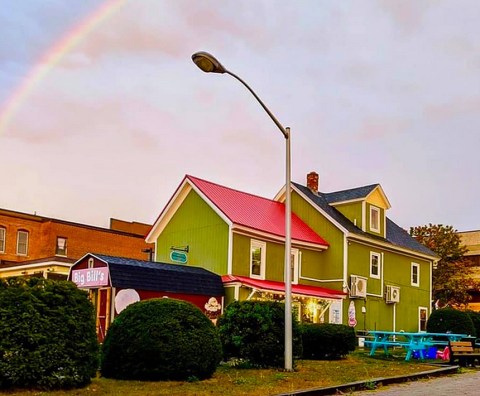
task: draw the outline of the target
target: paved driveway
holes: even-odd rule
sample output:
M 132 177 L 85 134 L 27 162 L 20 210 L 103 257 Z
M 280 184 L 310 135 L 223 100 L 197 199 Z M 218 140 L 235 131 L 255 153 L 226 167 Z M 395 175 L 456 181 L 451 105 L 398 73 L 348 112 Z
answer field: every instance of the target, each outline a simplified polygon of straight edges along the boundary
M 366 391 L 354 392 L 352 396 L 401 396 L 448 396 L 452 395 L 457 396 L 461 395 L 476 396 L 480 394 L 480 371 L 471 371 L 460 374 L 456 374 L 427 380 L 421 380 L 405 383 L 387 386 L 374 391 Z

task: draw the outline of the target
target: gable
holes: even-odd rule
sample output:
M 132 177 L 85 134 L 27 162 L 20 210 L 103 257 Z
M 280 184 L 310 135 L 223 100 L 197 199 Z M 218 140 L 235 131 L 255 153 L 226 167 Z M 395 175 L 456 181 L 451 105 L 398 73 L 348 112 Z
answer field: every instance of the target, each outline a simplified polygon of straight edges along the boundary
M 383 190 L 379 184 L 366 198 L 366 202 L 377 207 L 384 209 L 389 209 L 391 206 Z

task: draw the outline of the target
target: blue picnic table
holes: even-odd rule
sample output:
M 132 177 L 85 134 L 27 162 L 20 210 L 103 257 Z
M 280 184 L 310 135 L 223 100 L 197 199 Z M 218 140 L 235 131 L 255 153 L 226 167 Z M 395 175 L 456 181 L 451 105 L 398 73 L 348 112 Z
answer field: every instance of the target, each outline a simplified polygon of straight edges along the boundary
M 469 338 L 469 336 L 465 334 L 441 333 L 413 332 L 405 332 L 401 331 L 397 332 L 391 331 L 379 331 L 368 331 L 369 335 L 373 336 L 373 339 L 365 341 L 366 345 L 371 347 L 370 352 L 370 356 L 373 356 L 378 348 L 382 348 L 385 354 L 389 354 L 388 347 L 403 347 L 406 351 L 405 361 L 410 360 L 414 352 L 418 352 L 420 359 L 425 359 L 427 350 L 433 346 L 447 346 L 449 341 L 457 341 L 462 339 Z

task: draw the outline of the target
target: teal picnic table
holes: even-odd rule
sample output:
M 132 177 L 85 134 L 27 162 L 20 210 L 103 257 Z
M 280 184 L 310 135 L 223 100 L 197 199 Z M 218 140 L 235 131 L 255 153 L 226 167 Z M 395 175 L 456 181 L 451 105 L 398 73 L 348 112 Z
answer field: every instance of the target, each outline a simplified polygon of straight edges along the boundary
M 370 346 L 370 356 L 373 356 L 378 348 L 382 348 L 385 354 L 389 354 L 388 348 L 395 347 L 403 347 L 406 351 L 405 361 L 409 361 L 415 351 L 418 352 L 420 359 L 425 359 L 428 349 L 433 346 L 447 346 L 449 341 L 456 341 L 469 337 L 465 334 L 441 333 L 413 332 L 405 332 L 401 331 L 397 332 L 391 331 L 368 331 L 369 336 L 370 334 L 374 339 L 365 341 L 365 345 Z

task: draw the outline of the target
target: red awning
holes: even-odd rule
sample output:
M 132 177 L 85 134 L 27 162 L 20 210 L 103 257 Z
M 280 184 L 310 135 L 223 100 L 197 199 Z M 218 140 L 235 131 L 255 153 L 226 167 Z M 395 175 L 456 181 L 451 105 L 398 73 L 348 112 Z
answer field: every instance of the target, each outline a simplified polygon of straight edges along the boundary
M 224 285 L 232 283 L 240 283 L 248 287 L 262 291 L 276 292 L 285 293 L 285 284 L 282 282 L 254 279 L 248 277 L 229 275 L 225 275 L 221 277 Z M 317 297 L 333 299 L 341 299 L 345 297 L 347 293 L 341 291 L 320 287 L 304 285 L 292 284 L 292 294 Z

